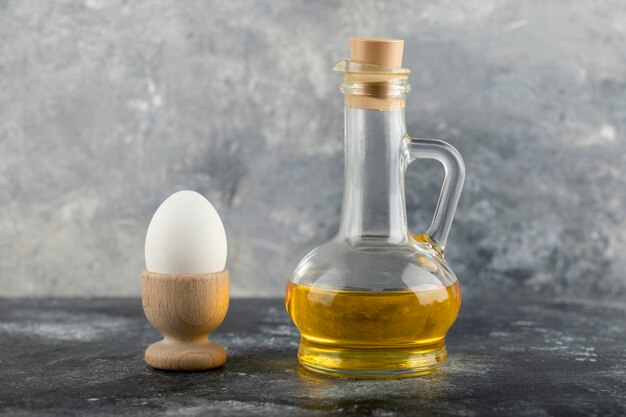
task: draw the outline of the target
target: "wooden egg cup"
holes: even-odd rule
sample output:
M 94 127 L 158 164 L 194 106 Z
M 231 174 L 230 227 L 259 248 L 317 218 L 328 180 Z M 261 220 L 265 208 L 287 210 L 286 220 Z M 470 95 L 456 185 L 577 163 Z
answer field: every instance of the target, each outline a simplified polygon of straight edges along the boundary
M 164 335 L 164 339 L 149 346 L 145 352 L 145 362 L 156 369 L 179 371 L 197 371 L 221 367 L 226 361 L 226 351 L 222 346 L 209 340 L 207 336 L 221 324 L 225 317 L 229 302 L 229 271 L 225 268 L 222 272 L 203 274 L 161 274 L 144 270 L 142 274 L 142 301 L 145 314 L 149 322 Z

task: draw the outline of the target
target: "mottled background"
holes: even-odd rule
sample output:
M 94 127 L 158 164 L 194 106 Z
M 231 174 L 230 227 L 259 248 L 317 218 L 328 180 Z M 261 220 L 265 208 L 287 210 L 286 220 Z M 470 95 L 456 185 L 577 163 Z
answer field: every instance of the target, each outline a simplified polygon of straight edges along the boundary
M 405 65 L 413 70 L 406 119 L 412 136 L 447 138 L 466 157 L 467 181 L 449 242 L 448 257 L 466 291 L 531 291 L 568 296 L 623 297 L 626 292 L 626 3 L 622 1 L 503 1 L 490 0 L 362 2 L 314 1 L 14 1 L 0 0 L 0 295 L 139 295 L 145 232 L 152 213 L 169 194 L 186 187 L 204 193 L 219 210 L 228 232 L 233 295 L 278 296 L 299 258 L 336 232 L 342 188 L 342 99 L 330 65 L 347 54 L 349 36 L 403 37 L 406 41 Z M 407 205 L 412 226 L 416 231 L 427 228 L 443 174 L 436 163 L 424 162 L 410 168 Z

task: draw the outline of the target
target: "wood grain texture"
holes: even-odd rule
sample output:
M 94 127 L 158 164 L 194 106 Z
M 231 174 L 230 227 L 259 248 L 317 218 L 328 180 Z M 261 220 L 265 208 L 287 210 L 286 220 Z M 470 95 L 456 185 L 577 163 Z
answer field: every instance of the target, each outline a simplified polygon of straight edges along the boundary
M 225 318 L 229 303 L 229 271 L 225 269 L 219 273 L 199 274 L 161 274 L 144 270 L 142 274 L 142 301 L 144 312 L 149 322 L 164 335 L 164 339 L 148 347 L 145 353 L 145 361 L 152 367 L 165 370 L 190 371 L 210 369 L 222 366 L 226 360 L 226 351 L 222 346 L 207 339 L 208 334 L 217 328 Z

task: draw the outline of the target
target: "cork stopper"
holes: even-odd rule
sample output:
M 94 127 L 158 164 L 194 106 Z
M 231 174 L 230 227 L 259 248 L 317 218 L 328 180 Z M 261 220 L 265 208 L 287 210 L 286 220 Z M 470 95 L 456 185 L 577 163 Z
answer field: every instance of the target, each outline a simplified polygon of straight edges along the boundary
M 343 76 L 344 80 L 341 90 L 345 95 L 345 107 L 387 111 L 405 107 L 405 96 L 410 88 L 407 82 L 410 71 L 402 66 L 404 40 L 394 39 L 351 38 L 350 43 L 350 59 L 337 62 L 333 67 L 333 71 Z
M 385 39 L 363 38 L 351 38 L 350 43 L 350 60 L 356 62 L 386 67 L 399 68 L 402 66 L 402 61 L 404 41 L 399 39 Z

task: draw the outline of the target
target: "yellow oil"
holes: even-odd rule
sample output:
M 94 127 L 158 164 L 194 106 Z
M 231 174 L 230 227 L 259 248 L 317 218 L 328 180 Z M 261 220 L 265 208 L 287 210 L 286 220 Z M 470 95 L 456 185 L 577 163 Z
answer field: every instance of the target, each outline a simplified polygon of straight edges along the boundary
M 446 333 L 457 317 L 461 302 L 461 292 L 458 282 L 446 287 L 414 291 L 409 290 L 377 292 L 334 290 L 326 290 L 297 285 L 289 282 L 287 287 L 286 302 L 287 310 L 302 336 L 299 352 L 300 363 L 315 371 L 352 377 L 390 377 L 422 375 L 433 371 L 445 362 L 447 355 L 444 341 Z

